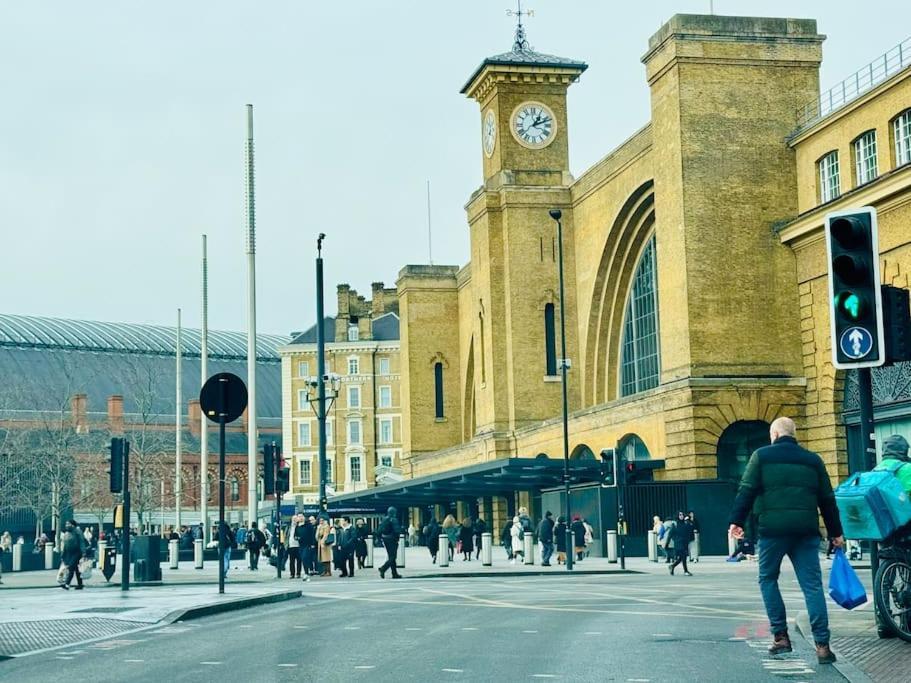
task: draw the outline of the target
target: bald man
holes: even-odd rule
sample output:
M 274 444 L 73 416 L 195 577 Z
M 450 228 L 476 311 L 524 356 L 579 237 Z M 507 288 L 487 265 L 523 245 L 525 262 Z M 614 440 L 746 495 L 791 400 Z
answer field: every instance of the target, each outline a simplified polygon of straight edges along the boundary
M 829 646 L 830 633 L 819 558 L 819 539 L 818 510 L 822 515 L 829 537 L 837 548 L 844 545 L 842 528 L 829 476 L 820 457 L 797 444 L 795 423 L 789 417 L 779 417 L 770 426 L 771 445 L 760 448 L 752 454 L 742 478 L 730 520 L 730 533 L 736 538 L 742 538 L 745 519 L 753 510 L 758 522 L 759 583 L 774 639 L 769 651 L 773 655 L 791 652 L 792 648 L 788 633 L 786 611 L 778 585 L 780 566 L 784 556 L 789 556 L 804 596 L 816 645 L 818 661 L 822 664 L 835 662 L 835 657 Z

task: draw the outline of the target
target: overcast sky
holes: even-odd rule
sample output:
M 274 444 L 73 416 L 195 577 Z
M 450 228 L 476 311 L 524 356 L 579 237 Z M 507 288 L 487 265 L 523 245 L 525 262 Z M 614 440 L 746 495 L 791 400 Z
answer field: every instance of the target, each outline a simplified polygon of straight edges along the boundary
M 4 2 L 0 16 L 0 215 L 3 251 L 0 312 L 100 320 L 175 324 L 177 307 L 184 308 L 184 325 L 199 326 L 200 234 L 209 234 L 211 327 L 219 329 L 246 329 L 243 174 L 246 102 L 256 107 L 258 331 L 285 334 L 313 322 L 315 236 L 326 232 L 327 312 L 335 312 L 335 284 L 345 281 L 367 295 L 372 280 L 393 284 L 402 265 L 428 261 L 426 181 L 431 180 L 434 263 L 463 265 L 469 256 L 464 204 L 481 182 L 480 120 L 476 103 L 458 92 L 482 58 L 511 48 L 514 21 L 505 12 L 511 0 L 387 0 L 231 2 L 42 2 Z M 570 169 L 577 176 L 648 121 L 649 96 L 641 60 L 649 37 L 671 14 L 708 12 L 709 0 L 622 3 L 604 0 L 529 0 L 528 36 L 534 50 L 584 60 L 591 67 L 569 91 Z M 906 0 L 867 0 L 861 4 L 828 0 L 714 0 L 716 14 L 815 17 L 825 41 L 821 83 L 827 89 L 911 34 L 911 4 Z

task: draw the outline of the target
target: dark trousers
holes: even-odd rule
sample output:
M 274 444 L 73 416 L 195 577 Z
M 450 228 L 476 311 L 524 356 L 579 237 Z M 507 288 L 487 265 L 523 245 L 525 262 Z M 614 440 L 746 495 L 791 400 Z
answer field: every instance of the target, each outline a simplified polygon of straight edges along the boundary
M 301 572 L 301 562 L 300 547 L 288 547 L 288 553 L 290 560 L 290 572 L 291 578 L 299 577 Z
M 251 570 L 257 570 L 260 554 L 260 550 L 258 547 L 254 549 L 247 546 L 250 553 L 249 561 Z
M 314 561 L 315 557 L 315 549 L 311 547 L 304 547 L 300 549 L 301 562 L 303 570 L 306 574 L 313 574 L 316 570 Z
M 388 560 L 378 569 L 382 573 L 390 569 L 394 577 L 399 575 L 396 565 L 397 554 L 398 550 L 398 545 L 397 538 L 394 542 L 390 539 L 388 540 L 384 538 L 384 545 L 388 554 Z
M 67 566 L 67 576 L 64 585 L 69 586 L 74 576 L 76 577 L 78 587 L 83 587 L 83 582 L 79 567 L 79 561 L 77 560 L 76 562 Z
M 549 564 L 554 551 L 554 543 L 552 542 L 542 541 L 542 564 Z
M 338 561 L 337 568 L 341 570 L 341 577 L 350 576 L 354 576 L 355 563 L 354 554 L 353 552 L 340 552 L 338 556 Z
M 687 562 L 688 552 L 688 548 L 685 546 L 677 550 L 677 554 L 675 559 L 671 568 L 672 571 L 682 562 L 683 567 L 685 572 L 688 572 Z

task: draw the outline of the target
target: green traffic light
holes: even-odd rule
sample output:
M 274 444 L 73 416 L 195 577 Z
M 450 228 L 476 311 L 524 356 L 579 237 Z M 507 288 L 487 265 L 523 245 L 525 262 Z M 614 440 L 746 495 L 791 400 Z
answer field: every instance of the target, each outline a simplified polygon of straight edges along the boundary
M 846 291 L 839 294 L 836 300 L 836 307 L 841 313 L 852 321 L 856 321 L 863 317 L 866 312 L 866 308 L 864 300 L 856 294 L 850 291 Z

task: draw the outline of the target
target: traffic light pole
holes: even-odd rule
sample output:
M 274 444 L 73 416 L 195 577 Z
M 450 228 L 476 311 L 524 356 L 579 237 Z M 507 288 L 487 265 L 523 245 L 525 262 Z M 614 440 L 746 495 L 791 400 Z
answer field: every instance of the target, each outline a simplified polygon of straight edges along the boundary
M 327 432 L 326 420 L 325 345 L 323 287 L 323 261 L 321 255 L 321 245 L 325 235 L 320 233 L 317 243 L 318 255 L 316 261 L 316 303 L 317 325 L 317 380 L 318 402 L 317 416 L 318 422 L 318 429 L 319 491 L 319 503 L 320 515 L 328 518 L 328 502 L 326 490 L 327 484 L 326 439 Z
M 859 388 L 861 447 L 863 452 L 863 471 L 871 471 L 876 465 L 876 454 L 874 428 L 872 383 L 872 373 L 869 367 L 857 368 Z M 874 578 L 879 566 L 878 555 L 878 543 L 872 540 L 870 545 L 871 567 L 871 573 Z M 874 612 L 877 625 L 882 624 L 874 603 Z
M 129 441 L 123 440 L 123 529 L 122 552 L 121 583 L 121 591 L 128 591 L 130 587 L 130 529 L 131 499 L 129 487 Z
M 225 581 L 224 558 L 225 552 L 228 552 L 230 557 L 231 548 L 224 548 L 227 534 L 224 533 L 225 517 L 225 452 L 226 448 L 225 437 L 225 412 L 219 412 L 219 478 L 218 482 L 219 508 L 218 538 L 219 558 L 219 566 L 218 570 L 219 582 L 219 594 L 225 593 Z M 222 381 L 220 385 L 222 395 L 221 400 L 221 405 L 226 406 L 226 382 Z M 250 438 L 255 438 L 251 433 Z

